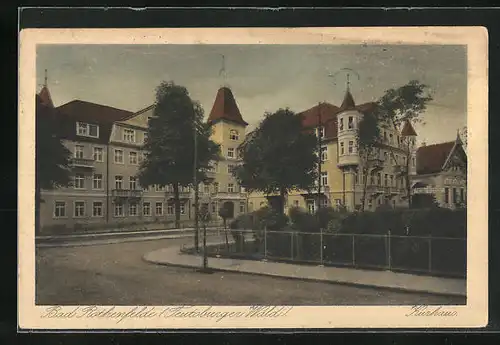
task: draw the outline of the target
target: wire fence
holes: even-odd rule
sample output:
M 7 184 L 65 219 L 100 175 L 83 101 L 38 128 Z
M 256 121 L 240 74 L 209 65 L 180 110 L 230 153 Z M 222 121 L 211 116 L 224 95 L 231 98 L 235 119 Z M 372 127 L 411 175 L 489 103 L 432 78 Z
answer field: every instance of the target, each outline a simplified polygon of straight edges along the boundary
M 462 238 L 442 237 L 425 237 L 393 235 L 389 232 L 385 235 L 314 233 L 303 232 L 228 230 L 228 237 L 227 242 L 210 247 L 211 254 L 223 256 L 242 257 L 259 260 L 266 259 L 278 261 L 287 261 L 325 265 L 404 271 L 433 275 L 466 276 L 466 239 Z

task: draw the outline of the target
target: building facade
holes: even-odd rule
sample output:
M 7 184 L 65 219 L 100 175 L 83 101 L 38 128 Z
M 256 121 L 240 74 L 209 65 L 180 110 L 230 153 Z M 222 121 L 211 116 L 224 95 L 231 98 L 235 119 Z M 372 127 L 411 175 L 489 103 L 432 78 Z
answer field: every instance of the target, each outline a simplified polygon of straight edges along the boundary
M 412 180 L 412 193 L 415 199 L 420 195 L 432 195 L 439 206 L 452 209 L 465 206 L 467 202 L 467 155 L 459 135 L 457 134 L 456 140 L 432 145 L 424 145 L 417 149 L 417 173 Z
M 147 188 L 140 186 L 137 176 L 140 165 L 145 156 L 143 147 L 148 131 L 149 119 L 153 116 L 154 104 L 136 113 L 79 100 L 75 100 L 58 107 L 54 107 L 48 88 L 44 86 L 38 95 L 43 101 L 45 105 L 53 108 L 59 118 L 57 131 L 63 143 L 72 154 L 71 163 L 71 176 L 72 182 L 70 186 L 53 190 L 42 190 L 43 202 L 40 209 L 40 219 L 42 228 L 47 227 L 82 227 L 107 224 L 111 227 L 120 224 L 174 221 L 175 215 L 172 186 L 151 186 Z M 210 210 L 213 219 L 218 217 L 219 208 L 223 205 L 230 210 L 231 218 L 247 211 L 246 194 L 232 175 L 232 171 L 240 162 L 237 151 L 245 136 L 245 129 L 248 124 L 243 120 L 231 90 L 227 86 L 218 90 L 208 121 L 213 129 L 212 140 L 221 145 L 221 157 L 217 162 L 213 162 L 211 171 L 206 172 L 209 178 L 199 184 L 199 203 Z M 181 221 L 194 219 L 194 188 L 181 187 L 180 192 L 181 205 L 180 210 Z
M 389 123 L 381 128 L 382 141 L 374 151 L 374 156 L 370 158 L 367 180 L 365 189 L 364 180 L 362 174 L 364 162 L 357 147 L 357 133 L 359 124 L 365 113 L 377 106 L 373 102 L 356 105 L 349 88 L 340 107 L 327 103 L 321 103 L 299 114 L 303 119 L 303 125 L 305 129 L 314 131 L 320 139 L 321 147 L 321 185 L 319 197 L 317 184 L 311 191 L 293 191 L 288 194 L 285 203 L 285 208 L 298 207 L 306 209 L 313 214 L 320 207 L 331 207 L 338 208 L 343 207 L 351 211 L 361 208 L 362 199 L 365 195 L 365 210 L 374 210 L 379 206 L 386 204 L 396 207 L 407 205 L 406 181 L 401 172 L 405 169 L 409 169 L 411 175 L 415 170 L 415 137 Z M 253 193 L 249 197 L 249 210 L 254 210 L 266 205 L 270 197 L 259 193 Z

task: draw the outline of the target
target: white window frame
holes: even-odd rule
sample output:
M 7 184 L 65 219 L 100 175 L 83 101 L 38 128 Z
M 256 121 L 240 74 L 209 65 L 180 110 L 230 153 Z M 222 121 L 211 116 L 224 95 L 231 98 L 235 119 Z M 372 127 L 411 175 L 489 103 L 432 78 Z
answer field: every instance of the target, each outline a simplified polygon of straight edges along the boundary
M 123 127 L 122 138 L 124 142 L 136 143 L 136 132 L 134 129 L 124 128 Z
M 129 189 L 132 190 L 138 190 L 138 189 L 137 186 L 138 188 L 137 178 L 136 176 L 129 176 Z M 134 184 L 134 188 L 132 188 L 132 184 Z
M 246 208 L 245 202 L 240 202 L 239 207 L 239 209 L 240 213 L 244 213 L 245 212 L 245 208 Z
M 230 129 L 229 136 L 230 140 L 236 141 L 239 140 L 239 134 L 237 130 L 233 129 L 231 131 Z
M 99 138 L 99 129 L 100 131 L 99 125 L 95 124 L 91 124 L 83 122 L 76 122 L 76 132 L 77 136 L 82 136 L 94 138 Z M 95 126 L 96 128 L 96 135 L 90 135 L 90 126 Z M 80 132 L 80 128 L 85 128 L 84 132 Z
M 130 216 L 134 216 L 132 217 L 138 216 L 138 203 L 136 202 L 133 202 L 129 203 L 129 210 L 128 215 Z M 132 213 L 133 208 L 135 210 L 135 214 Z M 132 207 L 135 206 L 135 208 Z
M 74 150 L 74 158 L 81 159 L 85 158 L 84 157 L 84 146 L 82 145 L 75 145 Z
M 115 177 L 114 182 L 115 180 L 114 189 L 117 190 L 123 190 L 123 182 L 124 180 L 123 175 L 115 175 Z M 120 188 L 118 188 L 118 182 L 120 182 Z
M 144 216 L 151 216 L 151 202 L 143 202 L 142 208 L 143 212 L 142 211 L 143 215 Z M 148 212 L 145 211 L 148 210 Z M 146 206 L 147 204 L 147 208 Z
M 93 149 L 93 159 L 97 162 L 102 162 L 104 161 L 103 156 L 104 158 L 104 148 L 102 147 L 94 146 Z M 97 155 L 97 152 L 100 151 L 100 155 Z
M 124 203 L 122 202 L 115 202 L 113 205 L 113 216 L 117 218 L 123 217 L 125 216 L 124 207 Z M 117 214 L 117 207 L 120 206 L 121 206 L 121 214 Z
M 117 164 L 124 164 L 124 154 L 125 156 L 124 150 L 120 149 L 114 149 L 114 163 Z M 118 161 L 117 159 L 118 155 L 116 154 L 119 152 L 121 152 L 121 161 Z
M 354 123 L 354 118 L 353 116 L 349 116 L 348 119 L 348 129 L 353 129 L 355 128 Z
M 234 159 L 235 157 L 235 149 L 233 148 L 227 148 L 227 157 L 231 159 Z
M 348 144 L 348 152 L 349 154 L 353 154 L 355 153 L 354 148 L 354 141 L 349 141 Z
M 227 188 L 227 192 L 229 193 L 233 193 L 235 192 L 234 183 L 228 183 Z
M 328 160 L 328 147 L 326 146 L 322 146 L 320 150 L 321 163 L 322 162 L 324 162 Z
M 95 172 L 92 176 L 92 189 L 97 190 L 102 190 L 103 188 L 103 174 L 95 174 Z M 100 187 L 96 187 L 95 185 L 96 181 L 99 181 L 100 183 Z M 96 179 L 96 176 L 100 176 L 100 179 Z
M 236 165 L 232 164 L 228 164 L 227 167 L 227 172 L 228 174 L 232 174 L 232 173 L 236 167 Z
M 174 213 L 174 205 L 170 203 L 168 204 L 167 205 L 167 215 L 173 215 Z
M 139 155 L 137 151 L 130 151 L 129 154 L 129 164 L 134 165 L 138 165 L 139 163 Z M 134 154 L 135 156 L 135 162 L 132 162 L 132 158 Z
M 321 185 L 324 186 L 328 186 L 328 172 L 324 171 L 322 171 L 321 174 Z
M 86 216 L 86 205 L 85 201 L 81 200 L 75 200 L 73 204 L 73 217 L 76 218 L 85 218 Z M 76 213 L 77 207 L 76 209 L 77 204 L 81 204 L 79 203 L 83 204 L 83 214 L 81 215 L 77 215 L 77 211 Z
M 100 218 L 104 217 L 104 202 L 102 201 L 93 201 L 92 204 L 92 217 L 96 218 Z M 97 202 L 101 204 L 100 208 L 101 214 L 96 216 L 94 211 L 97 209 L 95 207 Z
M 181 203 L 180 206 L 180 213 L 181 215 L 185 215 L 186 207 L 185 208 L 185 203 Z
M 53 218 L 58 219 L 63 219 L 68 218 L 67 212 L 66 211 L 67 205 L 66 201 L 60 200 L 55 200 L 54 203 L 54 207 Z M 64 215 L 62 216 L 58 216 L 56 213 L 57 208 L 58 210 L 58 205 L 56 204 L 61 203 L 63 207 Z
M 81 173 L 76 173 L 74 177 L 74 189 L 82 190 L 85 189 L 85 175 Z M 81 185 L 82 186 L 77 186 L 77 180 L 82 182 Z M 78 178 L 76 177 L 80 176 L 83 178 Z
M 163 216 L 164 210 L 163 211 L 164 205 L 163 207 L 163 202 L 156 202 L 155 205 L 155 216 Z M 161 206 L 160 210 L 162 211 L 160 212 L 158 212 L 158 206 Z
M 340 155 L 344 155 L 345 153 L 345 147 L 344 142 L 341 142 L 340 145 Z
M 339 131 L 343 131 L 344 129 L 344 118 L 340 118 L 339 125 Z

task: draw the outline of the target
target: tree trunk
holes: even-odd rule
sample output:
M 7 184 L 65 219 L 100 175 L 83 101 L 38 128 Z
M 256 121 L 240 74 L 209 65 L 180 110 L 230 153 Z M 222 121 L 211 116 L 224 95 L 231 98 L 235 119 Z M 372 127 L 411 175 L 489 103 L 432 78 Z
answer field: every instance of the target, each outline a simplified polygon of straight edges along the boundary
M 367 185 L 368 175 L 369 169 L 364 168 L 362 171 L 363 171 L 363 191 L 361 205 L 361 211 L 362 213 L 365 209 L 366 199 L 366 195 Z
M 227 229 L 226 222 L 226 218 L 223 218 L 223 223 L 225 236 L 226 248 L 228 251 L 229 249 L 229 245 Z
M 180 204 L 179 189 L 179 185 L 178 183 L 174 183 L 173 186 L 174 196 L 175 224 L 175 228 L 180 228 Z
M 280 214 L 284 214 L 286 189 L 285 188 L 281 188 L 280 191 L 280 196 L 278 208 L 279 208 L 278 211 Z

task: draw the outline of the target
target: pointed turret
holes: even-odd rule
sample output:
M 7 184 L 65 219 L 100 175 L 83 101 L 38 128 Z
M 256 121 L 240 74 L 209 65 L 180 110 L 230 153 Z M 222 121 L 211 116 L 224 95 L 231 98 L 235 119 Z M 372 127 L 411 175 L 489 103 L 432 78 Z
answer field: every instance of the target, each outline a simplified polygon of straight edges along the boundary
M 246 127 L 248 123 L 244 121 L 238 107 L 232 92 L 229 87 L 224 86 L 218 90 L 212 109 L 208 118 L 208 123 L 213 124 L 219 121 L 224 120 L 241 125 Z
M 355 103 L 352 95 L 348 87 L 347 89 L 341 106 L 340 109 L 342 110 L 340 111 L 351 110 L 355 109 Z
M 45 77 L 44 84 L 42 88 L 39 93 L 39 96 L 43 105 L 48 106 L 46 107 L 54 108 L 54 105 L 48 88 L 47 77 L 47 70 L 45 70 Z
M 417 135 L 416 131 L 414 129 L 409 120 L 406 120 L 401 131 L 401 136 L 404 137 L 408 137 L 412 136 L 416 137 Z

